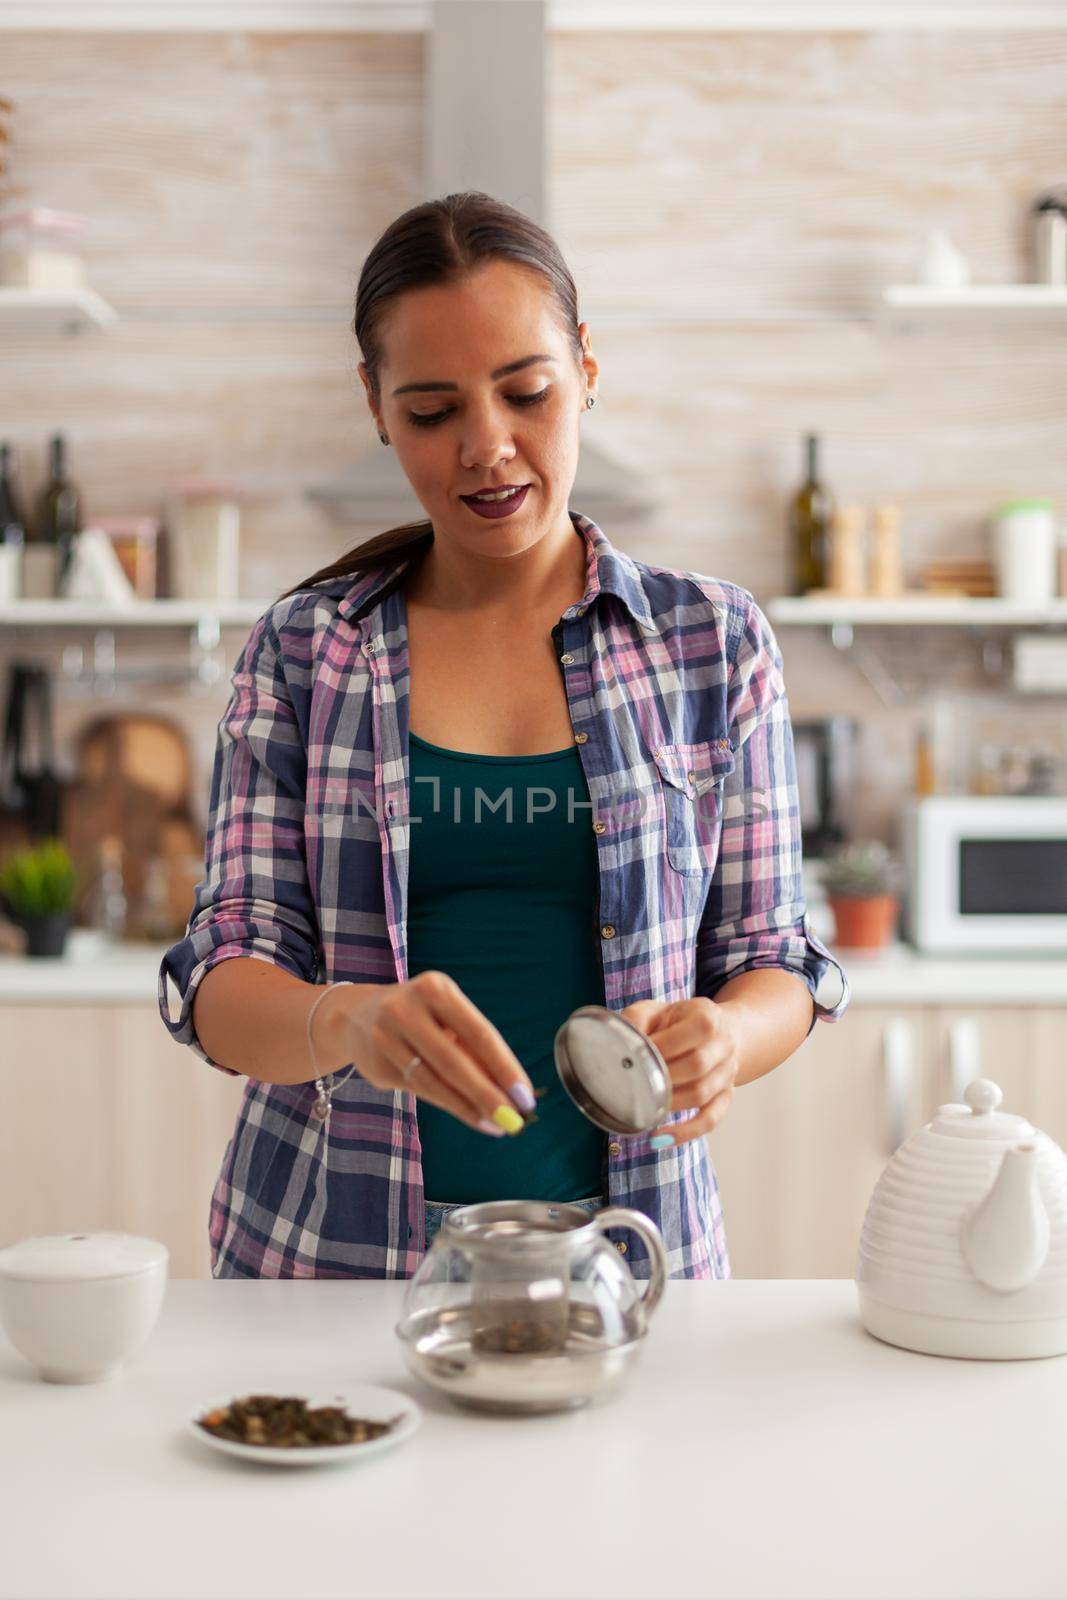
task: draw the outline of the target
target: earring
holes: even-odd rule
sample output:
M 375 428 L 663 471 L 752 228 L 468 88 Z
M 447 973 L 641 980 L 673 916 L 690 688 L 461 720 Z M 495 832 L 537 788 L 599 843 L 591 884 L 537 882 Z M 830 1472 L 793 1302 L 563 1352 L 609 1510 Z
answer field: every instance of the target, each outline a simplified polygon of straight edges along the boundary
M 586 405 L 587 409 L 591 409 L 596 404 L 596 395 L 590 394 L 586 399 Z
M 382 444 L 386 445 L 390 444 L 388 438 L 384 432 L 379 432 L 379 438 Z

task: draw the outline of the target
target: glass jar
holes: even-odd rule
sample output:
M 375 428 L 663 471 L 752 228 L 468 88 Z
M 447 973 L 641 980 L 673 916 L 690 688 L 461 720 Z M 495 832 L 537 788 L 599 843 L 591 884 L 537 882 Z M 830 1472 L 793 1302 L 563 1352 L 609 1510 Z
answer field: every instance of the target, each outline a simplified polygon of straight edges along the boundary
M 238 598 L 239 534 L 239 508 L 228 485 L 206 481 L 192 481 L 181 485 L 167 498 L 165 515 L 171 591 L 174 598 L 224 601 Z

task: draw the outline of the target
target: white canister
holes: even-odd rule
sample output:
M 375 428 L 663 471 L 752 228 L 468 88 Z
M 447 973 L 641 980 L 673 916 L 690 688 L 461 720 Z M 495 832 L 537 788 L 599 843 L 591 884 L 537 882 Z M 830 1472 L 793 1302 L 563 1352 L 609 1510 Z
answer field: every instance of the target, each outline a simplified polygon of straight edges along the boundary
M 49 541 L 35 540 L 26 542 L 22 550 L 21 598 L 31 600 L 56 598 L 58 577 L 57 545 Z
M 1034 281 L 1040 284 L 1067 285 L 1067 185 L 1060 185 L 1038 198 L 1031 211 L 1033 227 L 1034 262 Z
M 22 578 L 23 544 L 5 541 L 0 543 L 0 604 L 5 604 L 21 598 Z
M 1051 604 L 1057 593 L 1057 553 L 1058 533 L 1055 512 L 1051 501 L 1046 499 L 1024 499 L 1009 502 L 999 507 L 992 520 L 992 558 L 998 595 L 1005 600 L 1018 604 L 1042 606 Z

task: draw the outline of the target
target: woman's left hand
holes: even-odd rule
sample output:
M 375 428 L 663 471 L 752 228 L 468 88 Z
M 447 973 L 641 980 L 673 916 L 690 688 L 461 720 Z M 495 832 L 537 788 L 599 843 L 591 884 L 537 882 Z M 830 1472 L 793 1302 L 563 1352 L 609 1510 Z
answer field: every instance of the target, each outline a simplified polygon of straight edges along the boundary
M 677 1146 L 709 1132 L 720 1122 L 731 1104 L 740 1063 L 739 1042 L 735 1020 L 729 1009 L 702 996 L 671 1002 L 637 1001 L 618 1013 L 652 1039 L 668 1067 L 673 1088 L 672 1111 L 695 1110 L 697 1114 L 686 1121 L 651 1131 L 651 1136 L 668 1135 Z

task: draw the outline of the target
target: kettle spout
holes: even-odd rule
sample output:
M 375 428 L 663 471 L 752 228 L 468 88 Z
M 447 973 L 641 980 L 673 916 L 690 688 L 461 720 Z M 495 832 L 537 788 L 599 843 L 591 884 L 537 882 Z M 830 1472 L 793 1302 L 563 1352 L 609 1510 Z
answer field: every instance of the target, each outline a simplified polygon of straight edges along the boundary
M 1046 1259 L 1050 1241 L 1049 1218 L 1039 1192 L 1037 1177 L 1037 1149 L 1033 1143 L 1023 1143 L 1006 1150 L 998 1172 L 985 1198 L 962 1221 L 960 1233 L 961 1252 L 976 1278 L 991 1289 L 1003 1292 L 1017 1291 L 1032 1282 Z

